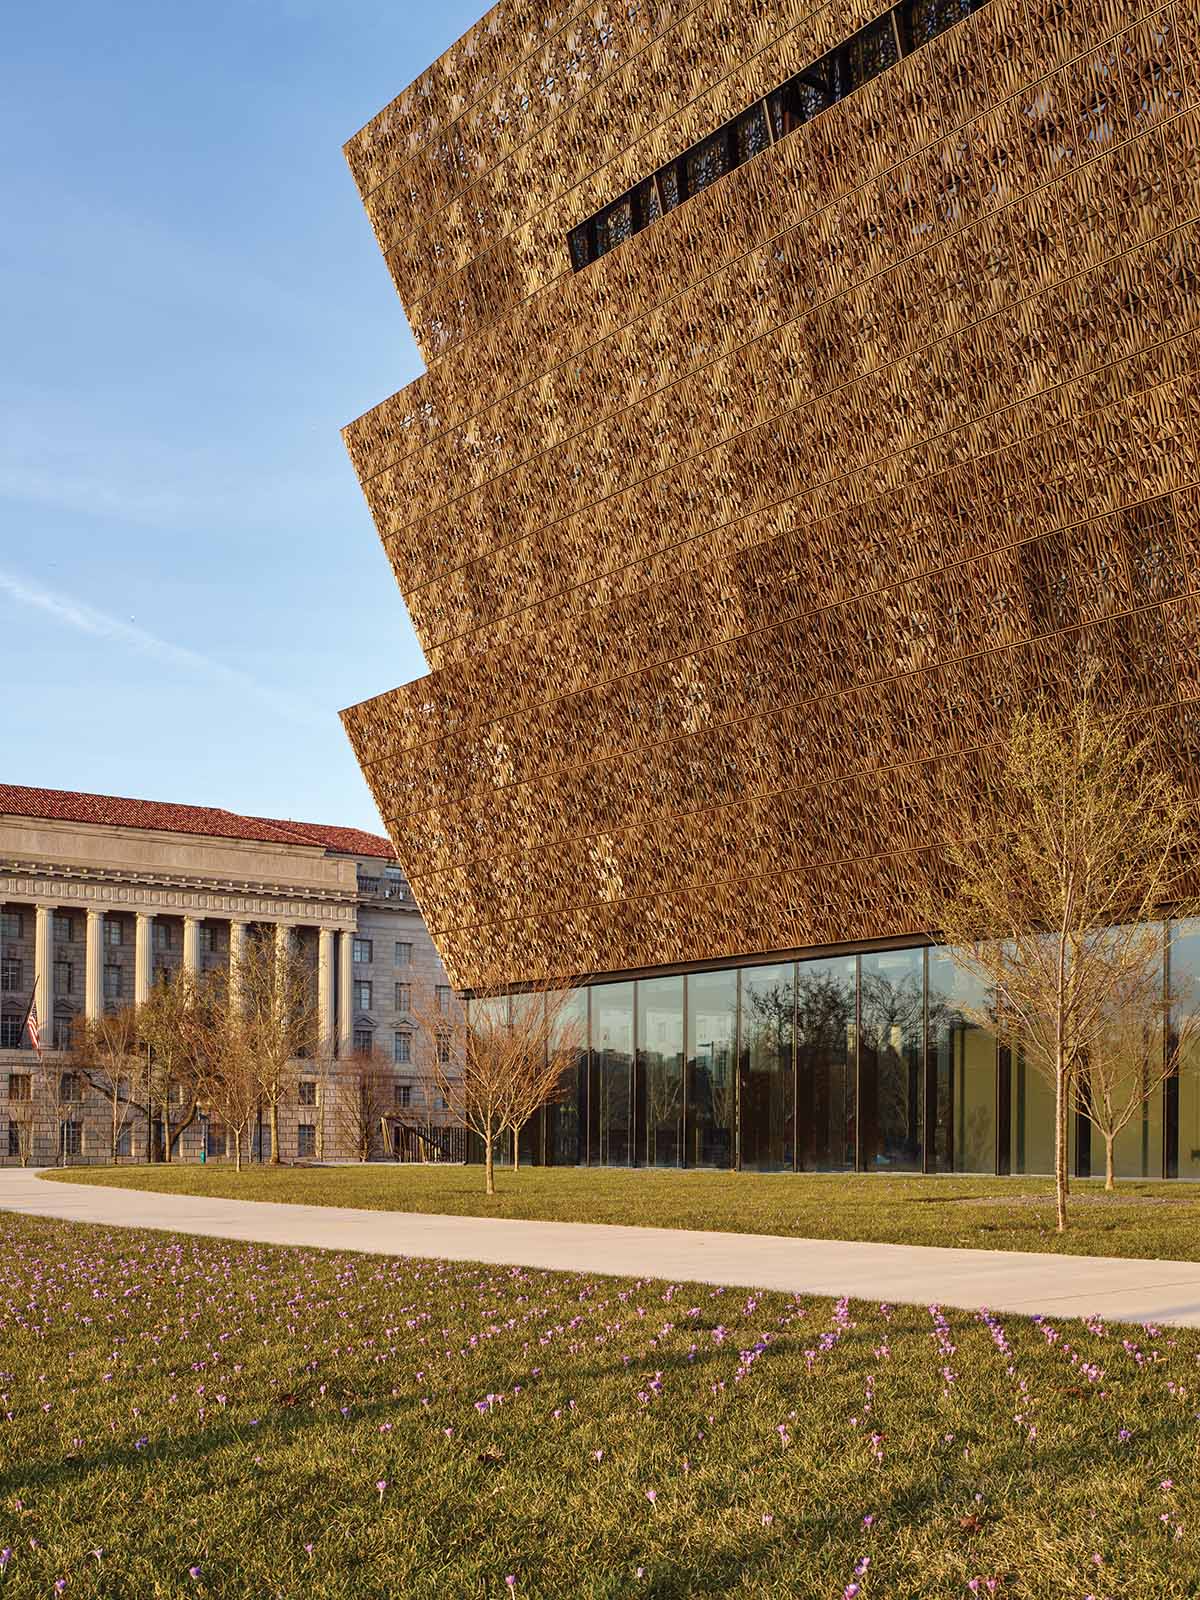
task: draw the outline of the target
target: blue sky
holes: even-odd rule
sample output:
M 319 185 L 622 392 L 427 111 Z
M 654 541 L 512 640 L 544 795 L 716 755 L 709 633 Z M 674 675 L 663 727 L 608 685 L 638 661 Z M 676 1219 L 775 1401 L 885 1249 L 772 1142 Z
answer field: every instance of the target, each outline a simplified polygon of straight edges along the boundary
M 0 172 L 0 656 L 7 688 L 2 781 L 216 805 L 246 812 L 378 828 L 377 814 L 337 721 L 337 709 L 422 673 L 423 660 L 339 437 L 339 427 L 416 376 L 421 364 L 341 152 L 342 143 L 479 17 L 483 2 L 393 0 L 187 0 L 86 3 L 15 7 L 6 18 L 0 132 L 6 156 Z

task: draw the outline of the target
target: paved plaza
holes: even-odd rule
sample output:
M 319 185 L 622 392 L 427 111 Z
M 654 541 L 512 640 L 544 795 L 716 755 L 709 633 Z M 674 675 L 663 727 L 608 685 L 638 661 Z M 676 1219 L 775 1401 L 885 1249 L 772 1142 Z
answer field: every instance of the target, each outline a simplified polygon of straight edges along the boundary
M 1111 1320 L 1200 1327 L 1200 1262 L 1140 1260 L 801 1239 L 733 1233 L 435 1215 L 184 1196 L 43 1180 L 33 1169 L 0 1169 L 0 1209 L 76 1222 L 157 1229 L 235 1240 L 686 1281 L 897 1302 L 924 1303 L 1061 1317 L 1098 1313 Z

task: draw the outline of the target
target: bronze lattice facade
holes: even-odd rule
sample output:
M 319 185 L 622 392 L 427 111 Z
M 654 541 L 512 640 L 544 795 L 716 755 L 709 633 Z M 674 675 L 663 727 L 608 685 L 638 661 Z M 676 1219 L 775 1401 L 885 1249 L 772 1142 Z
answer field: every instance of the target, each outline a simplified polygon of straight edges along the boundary
M 429 371 L 345 430 L 349 449 L 431 668 L 428 676 L 346 711 L 347 730 L 453 981 L 473 989 L 917 936 L 908 887 L 921 867 L 929 786 L 965 785 L 1018 702 L 1098 664 L 1103 693 L 1144 706 L 1165 762 L 1200 789 L 1200 0 L 915 0 L 890 10 L 873 1 L 723 0 L 584 6 L 503 2 L 347 145 L 347 155 Z

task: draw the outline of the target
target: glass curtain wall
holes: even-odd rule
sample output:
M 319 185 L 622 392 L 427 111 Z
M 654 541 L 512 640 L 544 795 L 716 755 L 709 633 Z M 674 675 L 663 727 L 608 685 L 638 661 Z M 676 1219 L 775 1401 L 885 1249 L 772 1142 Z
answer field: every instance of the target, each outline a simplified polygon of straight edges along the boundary
M 644 1140 L 638 1136 L 637 1161 L 648 1166 L 680 1166 L 683 1157 L 684 1075 L 684 978 L 680 975 L 638 981 L 637 988 L 637 1064 L 635 1100 L 639 1110 L 636 1128 L 644 1131 Z
M 856 1145 L 857 958 L 851 956 L 798 962 L 796 979 L 797 1163 L 802 1170 L 833 1171 L 853 1169 Z
M 928 1030 L 931 1074 L 936 1084 L 935 1163 L 938 1171 L 969 1173 L 994 1173 L 996 1165 L 997 1135 L 997 1043 L 994 1031 L 987 1025 L 991 1016 L 986 990 L 978 977 L 958 964 L 953 950 L 930 949 L 928 957 Z
M 732 971 L 690 973 L 687 980 L 687 1166 L 731 1167 L 734 1158 L 736 1099 L 735 1051 L 737 1027 L 738 972 Z
M 1174 923 L 1171 932 L 1170 959 L 1170 990 L 1173 1003 L 1172 1019 L 1173 1037 L 1180 1052 L 1177 1081 L 1167 1085 L 1177 1105 L 1177 1175 L 1181 1178 L 1200 1179 L 1200 1037 L 1195 1018 L 1200 1009 L 1200 919 Z
M 860 957 L 859 1116 L 860 1163 L 864 1170 L 921 1170 L 923 1149 L 924 1073 L 924 950 L 884 951 Z
M 595 1165 L 632 1165 L 633 1150 L 634 982 L 594 986 L 591 991 L 590 1158 Z
M 740 1077 L 740 1158 L 742 1167 L 765 1172 L 793 1168 L 795 1149 L 795 1077 L 793 1048 L 795 993 L 795 966 L 791 964 L 743 969 L 741 984 Z
M 586 1118 L 589 990 L 579 989 L 570 992 L 560 1005 L 557 994 L 548 998 L 554 1020 L 551 1042 L 551 1049 L 561 1048 L 564 1041 L 570 1045 L 570 1061 L 561 1081 L 562 1094 L 558 1100 L 546 1108 L 544 1146 L 546 1164 L 572 1165 L 585 1163 L 587 1159 Z

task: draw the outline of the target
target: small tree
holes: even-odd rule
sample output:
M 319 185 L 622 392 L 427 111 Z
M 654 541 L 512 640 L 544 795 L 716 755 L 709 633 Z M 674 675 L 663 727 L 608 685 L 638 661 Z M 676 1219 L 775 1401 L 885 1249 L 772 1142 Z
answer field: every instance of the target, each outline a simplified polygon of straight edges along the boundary
M 582 1028 L 564 1017 L 571 991 L 539 987 L 527 993 L 512 997 L 510 1026 L 514 1040 L 511 1079 L 502 1112 L 501 1126 L 512 1134 L 513 1170 L 519 1170 L 519 1140 L 522 1130 L 539 1110 L 563 1098 L 565 1077 L 575 1063 L 582 1041 Z
M 72 1031 L 72 1047 L 68 1059 L 70 1067 L 103 1096 L 110 1109 L 110 1158 L 115 1166 L 117 1158 L 121 1133 L 132 1124 L 133 1111 L 146 1111 L 132 1099 L 132 1088 L 143 1059 L 137 1009 L 130 1005 L 92 1019 L 77 1019 Z
M 235 1007 L 227 1003 L 214 1008 L 208 1020 L 210 1032 L 206 1047 L 209 1065 L 204 1084 L 204 1096 L 209 1109 L 217 1114 L 233 1139 L 235 1171 L 241 1172 L 243 1144 L 260 1106 L 261 1076 L 253 1031 L 246 1028 Z
M 539 1108 L 553 1100 L 578 1047 L 559 1022 L 568 992 L 539 987 L 519 999 L 510 1012 L 508 997 L 473 1001 L 468 1009 L 455 1001 L 449 1008 L 417 1007 L 415 1014 L 430 1075 L 452 1118 L 478 1136 L 484 1145 L 486 1194 L 495 1194 L 494 1160 L 496 1140 L 505 1129 L 513 1134 L 515 1153 L 520 1131 Z
M 1189 835 L 1191 803 L 1163 768 L 1151 738 L 1140 734 L 1129 715 L 1100 716 L 1085 683 L 1080 698 L 1063 712 L 1043 705 L 1017 716 L 999 754 L 968 795 L 956 794 L 940 816 L 941 882 L 930 897 L 929 922 L 989 991 L 998 1025 L 1020 1037 L 1030 1062 L 1048 1078 L 1055 1095 L 1055 1188 L 1058 1232 L 1067 1228 L 1069 1114 L 1082 1063 L 1101 1049 L 1104 1031 L 1122 994 L 1142 992 L 1161 957 L 1157 936 L 1146 929 L 1178 895 L 1179 858 Z
M 1178 1075 L 1193 1058 L 1193 1048 L 1200 1034 L 1200 1012 L 1192 1003 L 1192 984 L 1180 985 L 1165 994 L 1161 964 L 1151 957 L 1117 982 L 1080 1069 L 1077 1086 L 1078 1105 L 1103 1139 L 1105 1150 L 1105 1190 L 1115 1189 L 1115 1143 L 1121 1132 L 1143 1113 L 1152 1096 L 1159 1092 L 1167 1079 Z M 1161 941 L 1155 929 L 1154 941 L 1161 956 Z
M 275 940 L 247 938 L 244 954 L 231 978 L 230 1029 L 239 1039 L 238 1050 L 247 1052 L 257 1072 L 259 1098 L 268 1110 L 271 1141 L 270 1165 L 279 1164 L 279 1106 L 292 1091 L 298 1078 L 297 1060 L 317 1054 L 319 1039 L 317 998 L 309 964 L 294 950 L 282 946 Z
M 357 1053 L 330 1075 L 334 1097 L 334 1118 L 340 1136 L 361 1162 L 369 1161 L 385 1116 L 392 1109 L 394 1076 L 390 1062 L 381 1051 Z
M 137 1014 L 137 1029 L 143 1049 L 147 1051 L 138 1068 L 150 1115 L 157 1106 L 163 1127 L 163 1158 L 169 1164 L 184 1132 L 196 1121 L 212 1049 L 214 1015 L 225 1003 L 225 989 L 219 973 L 197 974 L 181 969 L 155 983 Z

